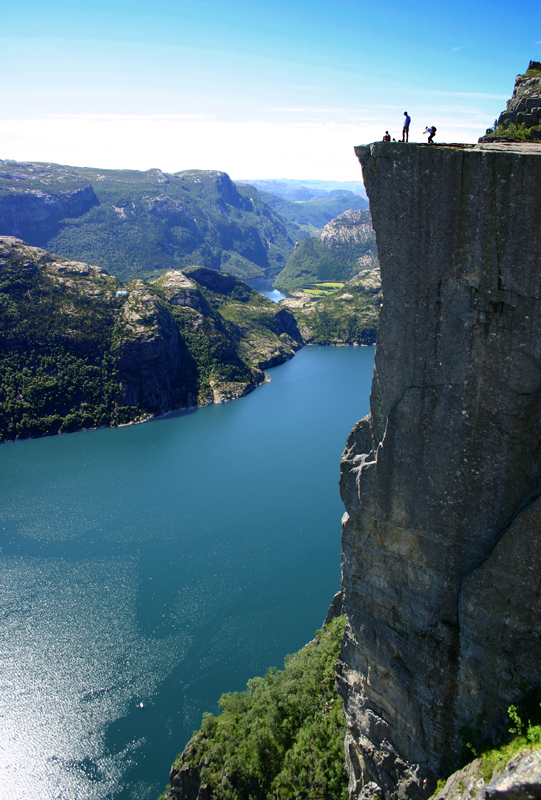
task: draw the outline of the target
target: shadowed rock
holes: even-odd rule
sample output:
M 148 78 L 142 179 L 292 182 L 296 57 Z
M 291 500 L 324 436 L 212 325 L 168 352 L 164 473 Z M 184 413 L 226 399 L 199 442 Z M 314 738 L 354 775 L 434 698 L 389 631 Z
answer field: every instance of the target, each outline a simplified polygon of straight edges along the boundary
M 353 428 L 342 459 L 341 490 L 346 509 L 343 528 L 342 591 L 349 622 L 343 644 L 339 680 L 348 719 L 346 750 L 352 797 L 421 798 L 432 793 L 435 777 L 449 770 L 460 750 L 460 728 L 482 715 L 489 733 L 498 735 L 505 721 L 505 708 L 517 697 L 521 679 L 537 684 L 541 657 L 541 506 L 537 505 L 541 490 L 541 163 L 537 145 L 463 148 L 378 143 L 358 149 L 377 239 L 384 299 L 380 318 L 370 414 Z

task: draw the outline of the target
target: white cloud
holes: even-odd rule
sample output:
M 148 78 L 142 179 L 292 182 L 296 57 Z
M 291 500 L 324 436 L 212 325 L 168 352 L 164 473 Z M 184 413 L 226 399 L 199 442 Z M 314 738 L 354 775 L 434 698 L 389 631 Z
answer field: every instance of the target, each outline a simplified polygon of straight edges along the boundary
M 225 121 L 188 115 L 128 116 L 73 115 L 3 120 L 0 132 L 0 151 L 5 158 L 23 161 L 43 161 L 91 167 L 145 169 L 157 167 L 169 172 L 191 169 L 213 169 L 226 171 L 233 176 L 308 178 L 334 180 L 357 180 L 361 178 L 360 167 L 353 153 L 354 145 L 380 140 L 386 127 L 398 138 L 400 134 L 398 118 L 395 131 L 372 116 L 352 121 L 293 120 L 286 122 Z M 436 122 L 439 141 L 476 141 L 487 126 L 442 115 Z M 422 125 L 417 132 L 412 129 L 412 138 L 422 141 Z

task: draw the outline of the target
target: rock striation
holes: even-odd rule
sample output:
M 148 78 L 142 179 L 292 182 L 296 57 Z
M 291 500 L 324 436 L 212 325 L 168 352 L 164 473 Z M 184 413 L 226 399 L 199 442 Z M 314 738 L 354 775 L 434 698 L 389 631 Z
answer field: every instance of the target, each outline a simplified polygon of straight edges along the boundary
M 348 619 L 337 675 L 348 721 L 346 752 L 351 798 L 415 799 L 429 797 L 435 786 L 435 778 L 451 772 L 461 747 L 461 728 L 482 719 L 487 733 L 497 736 L 505 725 L 507 706 L 519 696 L 522 684 L 539 685 L 541 656 L 541 284 L 541 147 L 534 145 L 427 146 L 379 143 L 355 148 L 363 170 L 377 242 L 383 293 L 369 415 L 352 428 L 341 463 L 341 491 L 346 510 L 343 521 L 342 596 Z

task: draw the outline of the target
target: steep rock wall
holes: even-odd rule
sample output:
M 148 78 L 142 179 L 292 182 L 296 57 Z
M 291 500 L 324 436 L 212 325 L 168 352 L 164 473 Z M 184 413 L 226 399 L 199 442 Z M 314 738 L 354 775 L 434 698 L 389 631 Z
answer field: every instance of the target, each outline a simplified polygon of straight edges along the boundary
M 341 489 L 346 511 L 343 522 L 342 591 L 349 622 L 343 644 L 338 678 L 348 717 L 346 748 L 351 797 L 420 798 L 430 795 L 436 777 L 453 765 L 461 745 L 460 728 L 483 717 L 488 732 L 501 730 L 507 705 L 518 696 L 520 681 L 540 684 L 541 642 L 541 444 L 541 149 L 538 145 L 442 147 L 378 143 L 356 149 L 369 198 L 380 262 L 383 294 L 369 416 L 353 428 L 342 460 Z

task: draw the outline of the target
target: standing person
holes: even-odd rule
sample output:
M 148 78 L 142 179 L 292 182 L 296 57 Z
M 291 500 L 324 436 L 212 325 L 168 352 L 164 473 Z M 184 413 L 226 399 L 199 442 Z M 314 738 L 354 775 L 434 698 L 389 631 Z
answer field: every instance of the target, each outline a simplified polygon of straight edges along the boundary
M 383 141 L 388 142 L 392 141 L 391 140 L 391 137 L 388 131 L 386 131 L 384 136 L 383 137 Z
M 402 142 L 409 142 L 409 129 L 411 121 L 411 118 L 408 114 L 406 110 L 404 113 L 405 119 L 403 129 Z

